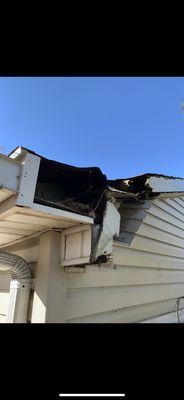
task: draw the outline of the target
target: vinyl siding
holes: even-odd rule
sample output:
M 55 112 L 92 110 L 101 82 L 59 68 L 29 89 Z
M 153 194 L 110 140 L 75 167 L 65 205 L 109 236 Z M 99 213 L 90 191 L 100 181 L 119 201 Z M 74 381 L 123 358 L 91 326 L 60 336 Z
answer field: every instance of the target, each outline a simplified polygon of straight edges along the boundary
M 177 298 L 184 296 L 184 196 L 176 198 L 169 198 L 149 200 L 142 204 L 128 204 L 121 207 L 121 230 L 119 240 L 115 242 L 113 247 L 114 265 L 110 267 L 87 266 L 84 273 L 67 273 L 67 322 L 164 322 L 178 322 L 177 311 Z

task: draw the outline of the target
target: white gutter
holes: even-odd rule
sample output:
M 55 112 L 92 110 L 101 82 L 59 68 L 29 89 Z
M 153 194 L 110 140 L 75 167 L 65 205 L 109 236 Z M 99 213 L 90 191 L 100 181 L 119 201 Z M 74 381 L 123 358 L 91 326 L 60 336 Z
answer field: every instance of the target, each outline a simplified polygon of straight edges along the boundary
M 7 323 L 27 323 L 27 319 L 29 302 L 30 291 L 32 283 L 31 272 L 28 263 L 24 259 L 19 256 L 10 253 L 4 252 L 0 252 L 0 270 L 6 272 L 10 274 L 12 279 L 10 285 L 10 295 L 8 311 L 7 318 Z

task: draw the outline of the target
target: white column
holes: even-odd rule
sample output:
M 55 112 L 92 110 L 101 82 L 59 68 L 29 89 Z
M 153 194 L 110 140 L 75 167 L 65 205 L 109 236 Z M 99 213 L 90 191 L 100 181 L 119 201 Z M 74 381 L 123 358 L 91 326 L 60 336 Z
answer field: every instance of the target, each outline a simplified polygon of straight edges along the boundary
M 30 279 L 22 279 L 18 280 L 12 280 L 10 284 L 10 294 L 8 310 L 7 317 L 7 323 L 27 323 L 28 312 L 30 293 L 31 286 L 32 284 L 32 280 Z
M 33 302 L 32 318 L 31 323 L 57 323 L 65 322 L 66 318 L 66 282 L 65 273 L 60 266 L 60 240 L 61 236 L 59 232 L 54 232 L 50 231 L 41 236 L 40 241 L 38 259 L 36 272 L 35 287 Z

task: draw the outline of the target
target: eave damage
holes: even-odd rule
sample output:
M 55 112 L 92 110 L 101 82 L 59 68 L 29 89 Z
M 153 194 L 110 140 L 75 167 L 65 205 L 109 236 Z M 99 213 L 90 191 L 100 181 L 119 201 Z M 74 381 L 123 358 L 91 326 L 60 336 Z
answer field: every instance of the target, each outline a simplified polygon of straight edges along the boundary
M 124 179 L 112 180 L 108 180 L 105 174 L 97 167 L 87 167 L 85 168 L 77 167 L 61 163 L 41 157 L 40 167 L 38 175 L 34 201 L 37 203 L 58 208 L 66 209 L 70 211 L 93 217 L 97 223 L 101 222 L 107 201 L 111 201 L 113 203 L 117 203 L 125 201 L 138 201 L 144 198 L 144 194 L 148 191 L 148 187 L 146 185 L 146 178 L 136 184 Z
M 150 197 L 160 195 L 159 193 L 184 191 L 184 179 L 163 175 L 148 173 L 131 178 L 111 180 L 107 179 L 106 175 L 97 167 L 77 167 L 61 163 L 41 157 L 40 165 L 34 199 L 36 203 L 48 205 L 58 208 L 66 209 L 70 211 L 93 217 L 96 222 L 100 222 L 104 212 L 107 201 L 114 203 L 142 201 Z M 176 190 L 172 189 L 176 186 Z
M 120 216 L 118 209 L 123 202 L 142 202 L 146 199 L 157 196 L 159 196 L 163 193 L 184 192 L 184 179 L 168 176 L 148 173 L 131 178 L 110 180 L 106 176 L 98 167 L 76 167 L 45 158 L 25 148 L 16 148 L 9 156 L 21 162 L 26 151 L 40 157 L 40 162 L 34 198 L 35 203 L 52 207 L 91 217 L 94 219 L 93 233 L 92 254 L 91 259 L 93 262 L 101 257 L 106 257 L 110 254 L 112 249 L 113 237 L 119 235 L 120 223 Z

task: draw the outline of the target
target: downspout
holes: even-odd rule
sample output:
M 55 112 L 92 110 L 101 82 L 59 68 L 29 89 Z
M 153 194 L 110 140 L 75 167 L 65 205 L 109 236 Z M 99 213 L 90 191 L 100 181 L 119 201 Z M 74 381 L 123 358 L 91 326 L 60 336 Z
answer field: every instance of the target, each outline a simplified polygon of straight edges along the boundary
M 8 272 L 11 276 L 10 289 L 10 295 L 8 311 L 7 318 L 7 323 L 27 323 L 28 311 L 30 292 L 31 287 L 32 283 L 31 271 L 29 266 L 27 262 L 21 257 L 14 254 L 9 253 L 0 251 L 0 270 L 4 272 Z

